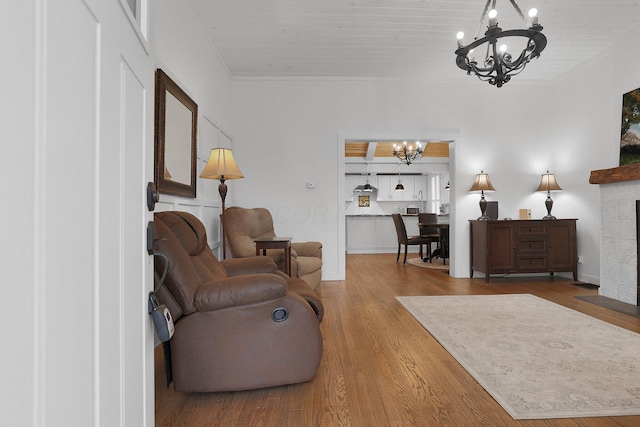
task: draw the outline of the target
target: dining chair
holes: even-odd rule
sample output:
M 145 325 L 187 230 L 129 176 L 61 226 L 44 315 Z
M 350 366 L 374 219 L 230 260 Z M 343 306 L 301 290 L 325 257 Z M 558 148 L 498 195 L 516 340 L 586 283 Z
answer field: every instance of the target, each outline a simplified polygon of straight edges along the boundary
M 429 244 L 431 239 L 421 236 L 407 236 L 406 227 L 402 218 L 400 214 L 392 214 L 392 216 L 396 230 L 398 241 L 398 249 L 396 261 L 398 261 L 400 256 L 401 246 L 404 245 L 405 247 L 403 264 L 406 263 L 408 248 L 411 245 L 419 245 L 419 254 L 420 258 L 423 258 L 423 250 L 422 245 Z

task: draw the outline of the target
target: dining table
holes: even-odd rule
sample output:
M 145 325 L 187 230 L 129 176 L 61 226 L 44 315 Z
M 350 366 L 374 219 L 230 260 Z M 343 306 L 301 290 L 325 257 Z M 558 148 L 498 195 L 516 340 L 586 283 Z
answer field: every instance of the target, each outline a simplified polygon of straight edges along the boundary
M 441 219 L 439 218 L 437 222 L 422 223 L 418 223 L 419 230 L 422 231 L 423 227 L 434 228 L 438 228 L 439 242 L 438 246 L 431 254 L 431 258 L 427 257 L 423 258 L 423 262 L 426 262 L 433 258 L 440 257 L 443 259 L 443 263 L 446 264 L 446 258 L 449 258 L 449 227 L 450 225 L 448 220 Z

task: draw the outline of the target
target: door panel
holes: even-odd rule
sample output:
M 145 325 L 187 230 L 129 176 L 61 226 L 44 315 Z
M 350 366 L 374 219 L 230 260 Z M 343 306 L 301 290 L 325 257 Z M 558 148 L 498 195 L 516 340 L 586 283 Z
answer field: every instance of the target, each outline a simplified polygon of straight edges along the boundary
M 99 81 L 99 24 L 84 2 L 68 0 L 64 4 L 47 8 L 44 91 L 44 141 L 39 154 L 41 169 L 37 171 L 43 199 L 41 214 L 44 234 L 41 240 L 43 259 L 43 283 L 39 283 L 45 308 L 42 314 L 42 356 L 43 418 L 47 424 L 62 425 L 69 417 L 69 402 L 74 402 L 73 418 L 80 425 L 93 425 L 95 344 L 93 339 L 95 328 L 95 283 L 97 255 L 96 224 L 97 153 L 99 142 L 97 118 Z M 75 380 L 74 387 L 60 387 Z M 68 53 L 74 52 L 72 61 Z

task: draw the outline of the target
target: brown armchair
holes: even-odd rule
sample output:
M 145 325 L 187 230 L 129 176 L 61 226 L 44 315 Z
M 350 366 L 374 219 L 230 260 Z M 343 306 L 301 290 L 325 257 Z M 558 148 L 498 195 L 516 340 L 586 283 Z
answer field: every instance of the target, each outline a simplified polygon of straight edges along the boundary
M 275 263 L 268 256 L 218 261 L 208 246 L 204 226 L 195 216 L 185 212 L 164 212 L 154 214 L 158 236 L 156 250 L 164 255 L 155 257 L 155 276 L 161 278 L 168 264 L 164 282 L 157 291 L 158 301 L 169 308 L 175 323 L 175 333 L 171 339 L 171 363 L 176 391 L 205 392 L 243 390 L 303 382 L 314 377 L 322 357 L 322 339 L 320 328 L 323 312 L 322 302 L 304 281 L 290 278 L 277 270 Z
M 271 213 L 266 208 L 254 208 L 230 207 L 225 210 L 221 216 L 224 226 L 225 236 L 233 258 L 244 258 L 256 255 L 256 246 L 254 240 L 260 238 L 276 236 L 274 229 Z M 299 278 L 305 281 L 315 290 L 319 287 L 322 277 L 322 244 L 318 242 L 292 242 L 291 247 L 291 276 Z M 283 250 L 271 249 L 267 251 L 267 256 L 272 258 L 282 271 L 284 269 Z

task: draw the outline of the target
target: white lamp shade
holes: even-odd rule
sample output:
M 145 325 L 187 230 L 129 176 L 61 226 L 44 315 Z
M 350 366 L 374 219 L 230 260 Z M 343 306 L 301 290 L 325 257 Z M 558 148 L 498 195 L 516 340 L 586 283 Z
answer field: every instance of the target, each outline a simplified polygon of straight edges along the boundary
M 482 172 L 476 175 L 474 182 L 472 186 L 469 190 L 469 192 L 485 192 L 496 191 L 491 182 L 488 174 L 481 171 Z
M 547 171 L 547 173 L 543 174 L 541 180 L 539 187 L 536 191 L 561 191 L 562 189 L 557 182 L 554 174 Z
M 226 180 L 243 178 L 244 177 L 235 160 L 231 149 L 225 148 L 212 148 L 207 164 L 200 174 L 201 178 L 217 180 L 223 178 Z

